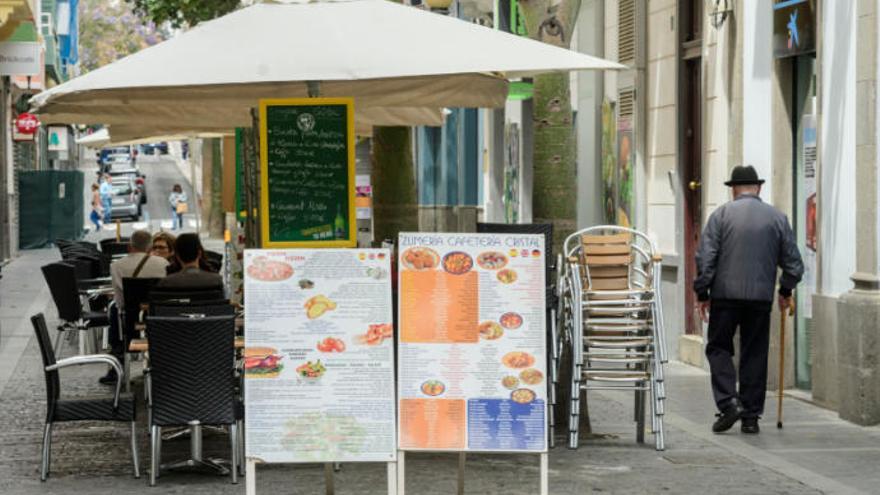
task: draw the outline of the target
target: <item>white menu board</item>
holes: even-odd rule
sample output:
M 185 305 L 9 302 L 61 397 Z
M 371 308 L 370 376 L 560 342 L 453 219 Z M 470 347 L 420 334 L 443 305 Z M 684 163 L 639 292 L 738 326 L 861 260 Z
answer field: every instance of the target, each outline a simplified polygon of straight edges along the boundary
M 246 423 L 246 456 L 266 463 L 393 461 L 396 457 L 393 330 L 389 251 L 382 249 L 281 249 L 281 250 L 245 250 L 245 341 L 244 360 Z
M 544 237 L 536 235 L 400 233 L 399 240 L 398 438 L 400 450 L 425 450 L 491 452 L 545 452 L 547 448 L 547 395 Z

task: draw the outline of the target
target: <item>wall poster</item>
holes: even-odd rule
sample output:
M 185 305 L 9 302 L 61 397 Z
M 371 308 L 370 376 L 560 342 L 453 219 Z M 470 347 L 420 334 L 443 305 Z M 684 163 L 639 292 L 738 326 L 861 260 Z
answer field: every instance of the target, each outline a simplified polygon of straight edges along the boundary
M 402 233 L 399 237 L 398 435 L 400 450 L 495 452 L 547 452 L 547 396 L 544 237 L 538 235 Z
M 247 327 L 244 357 L 247 458 L 269 463 L 392 461 L 396 459 L 393 328 L 390 274 L 390 251 L 382 249 L 340 249 L 250 250 L 244 256 L 246 314 Z
M 804 209 L 806 238 L 804 255 L 804 267 L 803 288 L 806 293 L 801 302 L 803 314 L 806 318 L 812 318 L 812 297 L 816 289 L 817 221 L 817 201 L 816 178 L 817 148 L 817 127 L 815 115 L 805 115 L 802 120 L 803 138 L 804 196 L 806 204 Z
M 605 98 L 602 105 L 602 185 L 603 223 L 612 225 L 617 223 L 617 218 L 616 172 L 618 167 L 617 162 L 617 129 L 615 107 L 615 102 Z

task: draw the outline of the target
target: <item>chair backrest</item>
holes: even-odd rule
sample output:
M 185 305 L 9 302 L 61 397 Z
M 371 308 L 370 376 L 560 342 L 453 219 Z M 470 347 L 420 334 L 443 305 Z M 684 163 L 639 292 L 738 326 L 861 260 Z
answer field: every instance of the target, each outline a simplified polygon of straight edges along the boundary
M 129 237 L 122 236 L 118 241 L 115 237 L 103 238 L 98 243 L 100 247 L 101 251 L 105 251 L 104 246 L 110 244 L 125 243 L 126 245 L 129 241 Z
M 81 318 L 82 312 L 81 302 L 79 296 L 76 278 L 76 270 L 73 265 L 62 262 L 54 262 L 40 268 L 48 285 L 57 309 L 59 317 L 63 320 L 68 321 L 75 321 Z
M 175 290 L 153 289 L 149 295 L 150 304 L 167 302 L 189 304 L 204 301 L 216 301 L 224 299 L 224 294 L 222 290 L 179 291 Z
M 46 382 L 47 400 L 47 417 L 52 417 L 55 406 L 60 394 L 60 382 L 58 370 L 50 371 L 45 371 L 45 368 L 56 363 L 56 359 L 50 337 L 47 328 L 44 316 L 41 312 L 31 317 L 31 321 L 33 326 L 40 349 Z
M 126 334 L 131 336 L 134 335 L 134 324 L 137 322 L 140 311 L 141 305 L 149 301 L 149 295 L 154 286 L 159 282 L 160 278 L 139 278 L 125 277 L 122 279 L 123 291 L 124 307 L 120 308 L 123 316 L 122 320 Z
M 192 421 L 199 421 L 203 424 L 232 424 L 235 420 L 234 370 L 235 366 L 234 337 L 234 316 L 216 317 L 149 317 L 146 324 L 151 365 L 152 424 L 161 426 L 186 424 Z
M 617 290 L 640 289 L 651 287 L 659 273 L 654 273 L 654 263 L 659 256 L 653 243 L 646 235 L 633 229 L 617 226 L 595 226 L 574 233 L 565 240 L 565 248 L 567 256 L 577 258 L 583 270 L 582 276 L 588 290 Z
M 104 255 L 109 256 L 116 256 L 126 254 L 128 253 L 128 242 L 105 242 L 101 241 L 101 251 Z
M 73 257 L 63 260 L 64 263 L 74 266 L 75 274 L 77 281 L 94 278 L 92 260 L 81 257 Z
M 194 303 L 186 303 L 166 302 L 151 304 L 150 311 L 150 316 L 169 317 L 174 317 L 194 315 L 217 316 L 227 316 L 236 314 L 236 310 L 235 306 L 231 305 L 228 300 L 222 300 L 218 301 L 201 301 Z
M 223 254 L 213 251 L 208 250 L 204 250 L 203 254 L 205 262 L 211 267 L 213 271 L 219 272 L 222 266 L 223 258 Z

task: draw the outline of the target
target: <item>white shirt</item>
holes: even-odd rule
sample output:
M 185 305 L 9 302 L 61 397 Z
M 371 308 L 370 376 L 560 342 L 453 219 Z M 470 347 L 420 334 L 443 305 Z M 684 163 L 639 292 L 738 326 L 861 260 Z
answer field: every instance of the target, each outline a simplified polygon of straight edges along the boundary
M 114 298 L 121 311 L 124 303 L 123 296 L 123 278 L 132 277 L 137 267 L 141 262 L 146 253 L 130 253 L 125 257 L 113 262 L 110 268 Z M 164 258 L 150 255 L 138 275 L 138 278 L 164 278 L 166 275 L 166 269 L 168 262 Z

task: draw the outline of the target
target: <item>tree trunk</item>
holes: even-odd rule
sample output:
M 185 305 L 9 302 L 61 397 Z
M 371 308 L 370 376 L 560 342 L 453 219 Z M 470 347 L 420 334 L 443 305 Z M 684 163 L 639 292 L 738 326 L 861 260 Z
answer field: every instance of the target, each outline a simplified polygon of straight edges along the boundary
M 537 223 L 552 223 L 554 227 L 554 252 L 561 252 L 564 239 L 576 229 L 577 182 L 576 177 L 576 137 L 574 133 L 569 74 L 544 74 L 534 78 L 533 105 L 534 145 L 533 220 Z M 530 38 L 564 48 L 569 47 L 581 0 L 562 0 L 554 8 L 552 0 L 519 0 L 518 5 Z M 569 414 L 571 364 L 565 361 L 560 374 L 559 406 L 555 410 L 557 428 L 564 431 L 568 424 Z M 586 397 L 581 400 L 579 431 L 584 438 L 592 433 Z
M 379 241 L 386 239 L 396 240 L 400 231 L 418 231 L 418 206 L 416 197 L 410 128 L 406 127 L 378 127 L 374 127 L 372 145 L 372 175 L 374 219 L 374 240 Z

